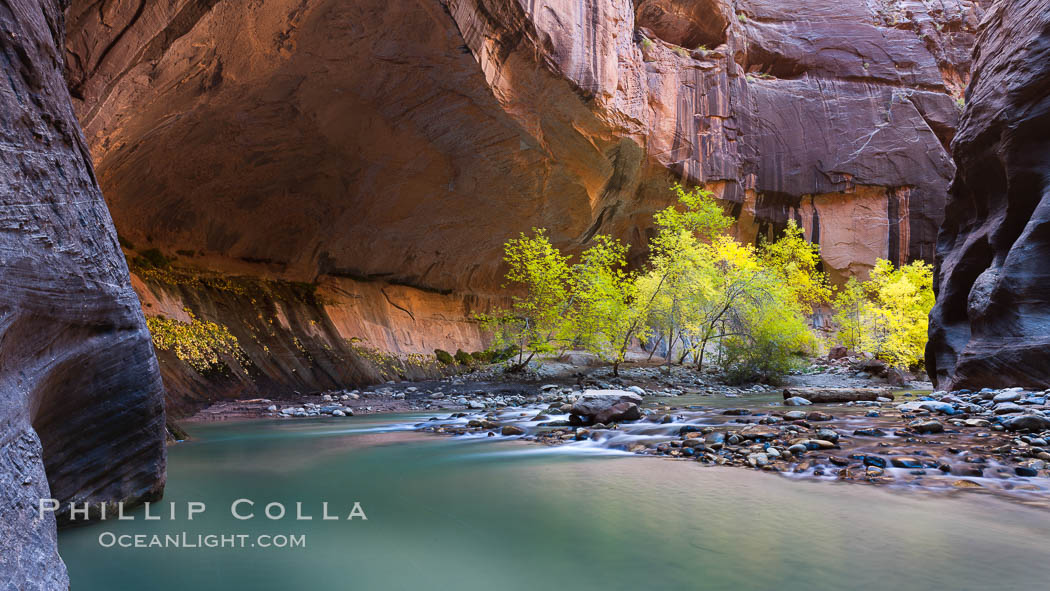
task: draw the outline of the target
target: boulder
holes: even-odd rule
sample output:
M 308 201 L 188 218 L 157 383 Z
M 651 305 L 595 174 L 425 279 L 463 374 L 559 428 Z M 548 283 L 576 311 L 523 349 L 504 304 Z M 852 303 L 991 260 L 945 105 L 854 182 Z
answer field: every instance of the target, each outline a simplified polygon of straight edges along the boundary
M 857 369 L 873 376 L 882 376 L 886 375 L 888 368 L 887 364 L 881 360 L 877 359 L 867 359 L 857 364 Z
M 784 405 L 789 406 L 801 406 L 810 405 L 813 403 L 809 400 L 798 396 L 793 396 L 784 400 Z
M 642 397 L 632 392 L 624 390 L 586 390 L 573 404 L 571 410 L 572 415 L 587 419 L 590 423 L 605 423 L 626 420 L 636 420 L 640 418 L 641 414 L 637 404 L 642 402 Z
M 1041 415 L 1029 414 L 1011 416 L 1003 420 L 1002 424 L 1005 429 L 1009 431 L 1038 431 L 1050 429 L 1050 418 Z
M 903 371 L 898 368 L 891 367 L 887 369 L 886 376 L 887 383 L 892 387 L 902 388 L 907 386 L 909 381 L 907 376 Z
M 936 433 L 940 433 L 944 431 L 944 427 L 943 424 L 935 420 L 917 420 L 909 423 L 909 427 L 918 433 L 929 434 Z
M 843 346 L 833 346 L 829 351 L 827 358 L 830 360 L 835 360 L 839 359 L 846 358 L 848 354 L 848 350 Z

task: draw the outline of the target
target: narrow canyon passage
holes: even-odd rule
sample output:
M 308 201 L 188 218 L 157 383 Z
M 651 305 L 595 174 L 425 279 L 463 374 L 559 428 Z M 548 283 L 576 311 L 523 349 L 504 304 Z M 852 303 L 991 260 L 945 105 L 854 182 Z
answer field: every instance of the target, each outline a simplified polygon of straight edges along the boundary
M 480 384 L 502 365 L 516 368 L 491 319 L 515 306 L 527 289 L 507 288 L 508 243 L 541 227 L 551 247 L 574 261 L 605 238 L 623 241 L 626 274 L 651 270 L 663 210 L 684 206 L 671 189 L 700 187 L 732 221 L 723 242 L 766 257 L 770 245 L 799 228 L 799 239 L 819 249 L 813 270 L 838 295 L 855 281 L 876 286 L 879 264 L 896 271 L 933 267 L 929 341 L 915 364 L 833 341 L 843 331 L 831 298 L 809 309 L 804 320 L 814 341 L 780 372 L 833 387 L 917 385 L 928 407 L 890 411 L 918 423 L 896 424 L 905 440 L 929 422 L 988 435 L 957 454 L 991 459 L 1013 475 L 1044 480 L 1049 416 L 1044 206 L 1050 184 L 1050 13 L 1040 0 L 8 0 L 0 6 L 0 580 L 17 589 L 65 589 L 71 584 L 57 549 L 70 501 L 115 507 L 159 500 L 169 479 L 168 448 L 206 417 L 273 419 L 257 434 L 300 430 L 328 437 L 294 416 L 391 427 L 372 413 L 408 410 L 479 411 L 449 421 L 494 421 L 493 391 Z M 699 369 L 666 389 L 701 389 L 730 381 L 728 370 L 704 371 L 704 341 L 627 338 L 609 377 L 610 355 L 582 353 L 585 338 L 561 344 L 522 365 L 536 388 L 556 375 L 580 397 L 585 390 L 641 387 L 615 375 L 621 362 L 629 369 L 656 367 L 653 355 Z M 406 460 L 403 474 L 428 482 L 423 459 L 458 462 L 453 444 L 409 438 L 367 449 L 377 463 Z M 975 500 L 951 505 L 949 520 L 923 521 L 920 503 L 909 497 L 900 509 L 943 535 L 987 525 Z M 221 443 L 243 431 L 205 428 L 175 473 L 194 474 L 193 455 L 216 442 L 222 453 L 247 458 L 247 451 Z M 611 462 L 620 484 L 589 472 L 590 486 L 630 492 L 664 469 L 623 477 L 633 460 Z M 994 539 L 997 546 L 1031 535 L 1015 505 L 997 505 L 1011 529 Z M 708 501 L 647 510 L 656 523 L 679 512 L 706 512 Z M 669 477 L 668 490 L 695 490 L 723 477 Z M 787 479 L 750 499 L 768 515 Z M 71 572 L 104 587 L 108 575 L 88 572 L 83 546 Z M 582 425 L 549 425 L 539 437 L 575 437 Z M 545 510 L 572 513 L 581 507 L 558 496 L 542 501 Z M 847 504 L 893 503 L 877 494 L 846 492 Z M 707 366 L 723 363 L 725 322 Z M 618 414 L 627 432 L 651 415 Z M 964 554 L 981 566 L 987 547 L 966 547 Z M 747 476 L 727 476 L 735 490 L 752 491 Z M 1031 578 L 1023 564 L 1010 562 L 1015 582 Z M 760 530 L 769 527 L 736 506 L 737 516 Z M 659 538 L 659 530 L 632 529 L 638 541 Z M 56 499 L 56 515 L 38 512 L 41 499 Z M 457 537 L 457 552 L 469 553 L 475 542 Z M 833 560 L 839 550 L 825 546 L 815 556 Z M 445 379 L 460 391 L 429 391 Z M 729 399 L 757 391 L 717 390 Z M 979 581 L 980 574 L 959 571 L 960 581 Z

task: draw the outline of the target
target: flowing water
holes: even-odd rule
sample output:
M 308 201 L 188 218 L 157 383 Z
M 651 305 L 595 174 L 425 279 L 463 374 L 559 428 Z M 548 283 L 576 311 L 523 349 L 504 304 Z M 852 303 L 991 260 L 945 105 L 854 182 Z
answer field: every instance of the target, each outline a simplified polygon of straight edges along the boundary
M 132 512 L 135 521 L 114 521 L 60 532 L 60 551 L 68 566 L 74 590 L 170 590 L 601 589 L 605 590 L 718 589 L 1046 589 L 1050 533 L 1050 512 L 982 495 L 890 491 L 870 486 L 789 480 L 760 472 L 625 455 L 598 447 L 548 447 L 497 438 L 447 438 L 410 432 L 423 415 L 253 422 L 190 426 L 195 440 L 169 448 L 168 484 L 158 520 L 145 521 L 142 509 Z M 103 548 L 99 540 L 139 534 L 143 543 L 184 533 L 191 542 L 206 534 L 247 534 L 248 545 L 260 535 L 305 535 L 306 548 Z M 241 497 L 253 500 L 254 519 L 237 520 L 230 513 L 230 504 Z M 346 517 L 358 501 L 368 520 L 322 520 L 322 502 L 328 502 L 329 514 Z M 262 513 L 270 501 L 284 504 L 286 518 L 270 521 Z M 203 502 L 207 510 L 187 520 L 186 502 Z M 294 519 L 296 501 L 311 521 Z

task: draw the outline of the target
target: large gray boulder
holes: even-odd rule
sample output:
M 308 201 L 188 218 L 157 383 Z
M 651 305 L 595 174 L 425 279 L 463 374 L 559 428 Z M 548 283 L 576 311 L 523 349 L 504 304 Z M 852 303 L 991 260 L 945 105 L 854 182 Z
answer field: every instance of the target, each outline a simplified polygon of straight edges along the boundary
M 642 397 L 632 392 L 621 390 L 586 390 L 572 406 L 571 413 L 585 419 L 591 423 L 605 423 L 626 420 L 636 420 L 642 416 L 637 405 L 642 402 Z
M 1002 424 L 1005 429 L 1009 431 L 1021 431 L 1025 430 L 1032 431 L 1040 431 L 1046 429 L 1050 429 L 1050 418 L 1041 415 L 1031 414 L 1024 414 L 1022 415 L 1016 415 L 1004 420 Z

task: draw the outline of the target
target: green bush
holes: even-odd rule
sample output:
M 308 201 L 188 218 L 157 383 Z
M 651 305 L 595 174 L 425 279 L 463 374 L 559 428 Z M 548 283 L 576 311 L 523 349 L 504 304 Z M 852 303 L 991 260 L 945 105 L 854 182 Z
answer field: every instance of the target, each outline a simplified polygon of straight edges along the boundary
M 437 360 L 441 363 L 447 365 L 451 365 L 455 363 L 454 357 L 448 352 L 437 348 L 434 352 Z
M 138 256 L 133 259 L 133 263 L 137 266 L 143 268 L 165 269 L 175 260 L 164 255 L 159 249 L 154 248 L 140 251 Z
M 474 360 L 470 353 L 465 352 L 461 349 L 457 349 L 457 351 L 454 356 L 455 361 L 462 365 L 468 366 L 473 365 Z

